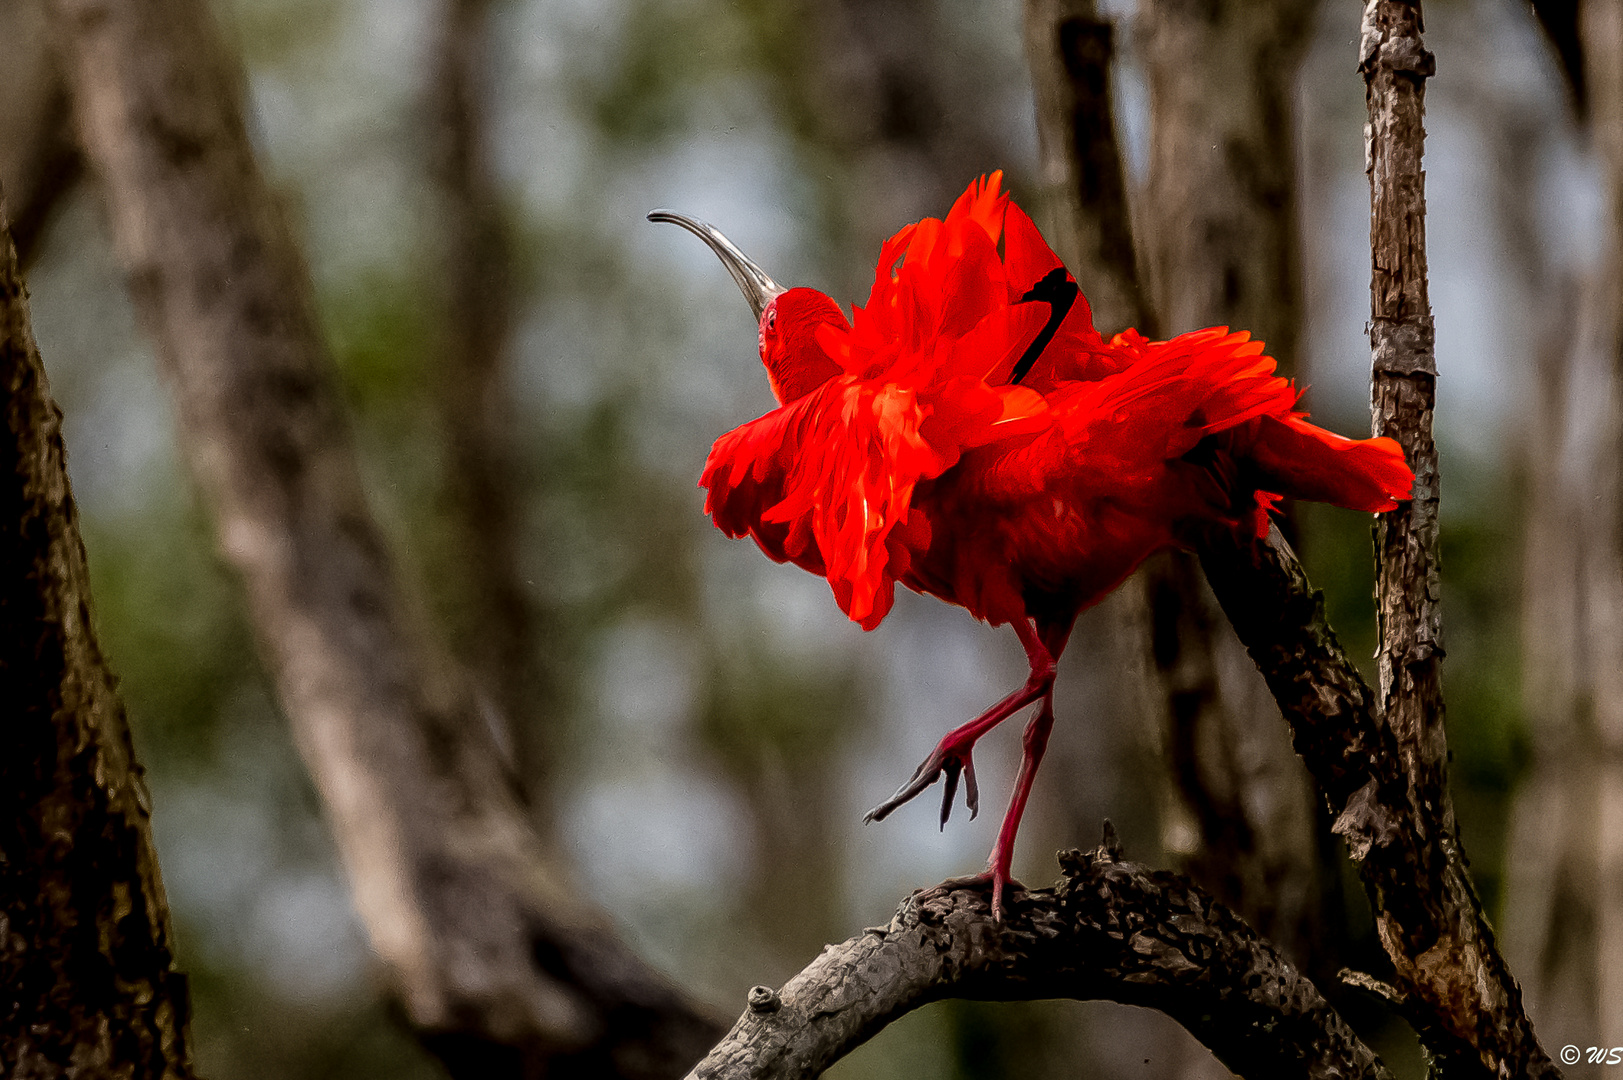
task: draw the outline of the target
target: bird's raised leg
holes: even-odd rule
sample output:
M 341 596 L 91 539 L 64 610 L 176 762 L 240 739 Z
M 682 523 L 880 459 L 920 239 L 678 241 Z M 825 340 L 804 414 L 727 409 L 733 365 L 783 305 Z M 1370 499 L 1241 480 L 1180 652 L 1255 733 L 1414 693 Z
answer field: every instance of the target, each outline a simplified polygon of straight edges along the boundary
M 992 912 L 994 920 L 1001 921 L 1003 894 L 1007 885 L 1023 891 L 1023 887 L 1010 876 L 1015 840 L 1036 772 L 1046 749 L 1053 722 L 1052 693 L 1043 694 L 1041 708 L 1027 726 L 1023 739 L 1023 757 L 1013 794 L 988 861 L 987 869 L 978 874 L 948 879 L 922 893 L 920 898 L 930 896 L 942 890 L 983 887 L 990 883 L 992 891 Z
M 1055 673 L 1055 655 L 1041 639 L 1031 619 L 1019 619 L 1012 623 L 1026 651 L 1031 670 L 1024 685 L 972 720 L 948 733 L 909 779 L 892 797 L 869 812 L 864 820 L 868 822 L 882 819 L 926 789 L 945 774 L 947 780 L 940 819 L 943 827 L 948 819 L 960 774 L 964 777 L 966 803 L 973 817 L 978 811 L 978 792 L 972 758 L 973 745 L 984 734 L 1032 702 L 1050 695 Z

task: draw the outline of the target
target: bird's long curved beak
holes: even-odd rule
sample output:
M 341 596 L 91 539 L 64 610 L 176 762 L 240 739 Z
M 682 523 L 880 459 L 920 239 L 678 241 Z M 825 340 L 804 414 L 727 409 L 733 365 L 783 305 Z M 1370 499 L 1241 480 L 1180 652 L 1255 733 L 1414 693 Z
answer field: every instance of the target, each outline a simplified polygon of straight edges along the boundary
M 716 228 L 698 219 L 666 209 L 657 209 L 648 213 L 647 220 L 678 225 L 699 237 L 715 252 L 740 288 L 759 322 L 768 303 L 788 290 L 777 283 L 752 260 L 746 256 Z

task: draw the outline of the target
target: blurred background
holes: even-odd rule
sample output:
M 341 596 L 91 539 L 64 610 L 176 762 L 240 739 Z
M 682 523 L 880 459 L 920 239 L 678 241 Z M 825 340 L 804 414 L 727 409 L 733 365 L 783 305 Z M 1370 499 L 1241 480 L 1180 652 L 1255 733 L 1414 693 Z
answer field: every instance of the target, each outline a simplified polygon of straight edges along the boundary
M 780 984 L 823 946 L 884 920 L 907 890 L 980 868 L 1000 814 L 937 828 L 928 797 L 877 826 L 860 823 L 945 732 L 1021 681 L 1025 666 L 1014 636 L 911 593 L 872 635 L 843 619 L 823 583 L 711 528 L 694 482 L 713 438 L 772 406 L 748 309 L 714 257 L 690 236 L 643 220 L 658 205 L 711 220 L 783 283 L 817 286 L 845 302 L 864 298 L 880 241 L 908 221 L 941 214 L 974 175 L 1000 167 L 1019 201 L 1037 206 L 1038 136 L 1017 0 L 581 0 L 493 2 L 483 72 L 493 215 L 508 261 L 499 368 L 480 390 L 502 466 L 494 507 L 466 511 L 443 359 L 449 338 L 429 99 L 437 6 L 422 0 L 220 0 L 214 7 L 244 57 L 261 160 L 303 239 L 359 436 L 373 503 L 452 643 L 478 669 L 490 656 L 487 587 L 465 523 L 502 532 L 517 553 L 512 651 L 486 683 L 523 720 L 518 749 L 544 820 L 572 856 L 578 880 L 646 956 L 728 1016 L 754 983 Z M 387 1006 L 315 796 L 257 663 L 252 635 L 175 447 L 171 401 L 131 313 L 94 189 L 78 182 L 44 223 L 28 269 L 37 337 L 63 413 L 103 640 L 122 685 L 153 794 L 154 828 L 193 1001 L 199 1070 L 212 1078 L 442 1076 Z M 1602 173 L 1580 131 L 1558 59 L 1527 5 L 1510 0 L 1430 0 L 1426 41 L 1439 60 L 1426 100 L 1431 293 L 1436 315 L 1452 778 L 1471 866 L 1548 1048 L 1601 1041 L 1594 971 L 1575 960 L 1599 924 L 1572 918 L 1593 878 L 1538 879 L 1540 862 L 1517 862 L 1518 795 L 1528 794 L 1540 726 L 1524 705 L 1528 515 L 1548 433 L 1535 414 L 1537 363 L 1572 317 L 1574 286 L 1602 255 Z M 1293 369 L 1317 420 L 1350 435 L 1368 430 L 1368 208 L 1356 2 L 1307 7 L 1292 131 L 1299 197 L 1301 328 Z M 1163 1016 L 1106 1004 L 951 1004 L 918 1012 L 836 1067 L 836 1076 L 1225 1075 L 1208 1054 Z M 1108 815 L 1135 861 L 1172 866 L 1182 855 L 1166 822 L 1166 770 L 1155 726 L 1111 707 L 1101 684 L 1145 676 L 1074 650 L 1063 667 L 1055 751 L 1014 867 L 1032 885 L 1057 877 L 1056 848 L 1093 845 Z M 1345 644 L 1361 660 L 1374 652 L 1368 517 L 1304 507 L 1296 521 L 1302 552 Z M 1110 0 L 1117 29 L 1116 107 L 1132 183 L 1146 181 L 1150 103 L 1133 0 Z M 1019 744 L 1013 724 L 982 744 L 979 771 L 989 809 L 1005 800 Z M 1353 1015 L 1398 1070 L 1419 1075 L 1413 1039 L 1368 1004 Z M 1330 928 L 1373 956 L 1361 890 L 1351 883 Z

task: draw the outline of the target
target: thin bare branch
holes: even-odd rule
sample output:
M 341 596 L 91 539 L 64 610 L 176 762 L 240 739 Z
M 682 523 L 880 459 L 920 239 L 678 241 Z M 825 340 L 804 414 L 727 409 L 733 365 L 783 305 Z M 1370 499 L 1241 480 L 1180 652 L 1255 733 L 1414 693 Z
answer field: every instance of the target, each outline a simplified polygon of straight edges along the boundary
M 185 1080 L 193 1075 L 189 1044 L 189 996 L 185 976 L 175 971 L 167 904 L 150 833 L 149 802 L 113 676 L 102 657 L 91 617 L 88 570 L 65 465 L 60 412 L 51 397 L 30 327 L 26 293 L 0 204 L 0 384 L 4 389 L 5 428 L 0 438 L 0 698 L 6 714 L 0 726 L 0 987 L 0 1074 L 10 1077 L 122 1076 L 143 1080 Z
M 1507 1065 L 1517 1074 L 1553 1067 L 1534 1036 L 1515 981 L 1499 954 L 1466 868 L 1447 782 L 1447 746 L 1441 678 L 1442 645 L 1438 556 L 1439 465 L 1432 430 L 1436 375 L 1433 324 L 1427 291 L 1423 150 L 1425 81 L 1436 67 L 1422 40 L 1423 18 L 1419 0 L 1369 0 L 1363 18 L 1359 57 L 1368 108 L 1366 160 L 1371 192 L 1371 285 L 1372 407 L 1374 433 L 1398 439 L 1416 476 L 1412 501 L 1376 518 L 1376 581 L 1381 705 L 1405 773 L 1413 827 L 1425 857 L 1414 880 L 1415 908 L 1382 907 L 1376 913 L 1378 934 L 1395 968 L 1395 985 L 1409 1001 L 1408 1012 L 1435 1029 L 1429 1041 L 1447 1075 L 1503 1075 Z
M 1389 1072 L 1316 991 L 1271 945 L 1185 878 L 1120 861 L 1107 825 L 1106 846 L 1087 854 L 1075 850 L 1060 855 L 1064 879 L 1055 888 L 1020 894 L 1001 923 L 992 920 L 985 892 L 943 885 L 903 900 L 891 922 L 829 949 L 779 991 L 757 986 L 735 1028 L 690 1075 L 691 1080 L 783 1080 L 814 1076 L 895 1019 L 921 1005 L 948 997 L 1003 1001 L 1061 997 L 1113 1001 L 1159 1009 L 1178 1020 L 1228 1067 L 1244 1077 L 1390 1077 Z

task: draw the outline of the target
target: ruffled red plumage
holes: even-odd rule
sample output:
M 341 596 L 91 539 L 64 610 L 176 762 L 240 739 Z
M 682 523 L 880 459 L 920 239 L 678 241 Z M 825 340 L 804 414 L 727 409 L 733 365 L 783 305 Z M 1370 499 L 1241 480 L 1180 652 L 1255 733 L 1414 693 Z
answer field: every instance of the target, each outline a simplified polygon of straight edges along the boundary
M 1249 335 L 1212 327 L 1155 343 L 1129 330 L 1104 343 L 1079 293 L 1018 385 L 1009 385 L 1017 364 L 1049 324 L 1054 304 L 1028 298 L 1037 283 L 1064 268 L 1025 214 L 1010 202 L 996 174 L 971 184 L 946 217 L 909 225 L 884 245 L 867 306 L 855 308 L 849 328 L 829 320 L 813 330 L 818 369 L 839 372 L 807 394 L 717 440 L 703 474 L 707 511 L 729 536 L 751 535 L 768 555 L 826 576 L 843 611 L 870 630 L 889 612 L 896 581 L 963 606 L 996 624 L 1025 616 L 1033 598 L 1073 614 L 1103 597 L 1150 553 L 1177 544 L 1201 523 L 1221 523 L 1258 537 L 1267 531 L 1267 510 L 1280 496 L 1322 500 L 1361 510 L 1389 510 L 1408 495 L 1412 477 L 1391 439 L 1349 440 L 1314 426 L 1296 408 L 1298 393 Z
M 765 307 L 760 350 L 782 407 L 717 439 L 700 482 L 708 491 L 705 509 L 729 536 L 751 535 L 766 554 L 827 577 L 842 611 L 869 630 L 891 609 L 896 582 L 949 601 L 994 624 L 1012 623 L 1032 669 L 1024 685 L 944 738 L 907 784 L 868 816 L 880 819 L 944 776 L 943 825 L 961 776 L 972 813 L 978 803 L 971 754 L 978 738 L 1029 704 L 1039 705 L 1024 737 L 1022 765 L 987 871 L 995 915 L 1009 876 L 1016 831 L 1052 724 L 1054 668 L 1077 614 L 1119 585 L 1145 557 L 1216 527 L 1261 538 L 1280 496 L 1314 499 L 1366 511 L 1389 510 L 1409 495 L 1413 477 L 1391 439 L 1348 440 L 1313 425 L 1296 408 L 1298 393 L 1249 335 L 1219 326 L 1153 342 L 1130 329 L 1104 342 L 1073 279 L 993 175 L 971 184 L 945 218 L 909 225 L 884 244 L 870 295 L 848 325 L 832 301 L 808 289 L 787 290 Z

